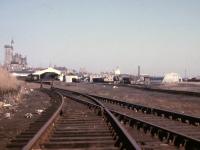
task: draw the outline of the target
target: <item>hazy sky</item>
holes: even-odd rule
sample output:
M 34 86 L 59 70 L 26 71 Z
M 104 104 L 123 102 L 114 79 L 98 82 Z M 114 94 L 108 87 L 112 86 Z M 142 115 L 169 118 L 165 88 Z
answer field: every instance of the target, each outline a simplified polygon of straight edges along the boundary
M 122 73 L 137 73 L 137 65 L 141 64 L 141 72 L 153 75 L 161 75 L 167 72 L 177 72 L 184 76 L 185 69 L 189 75 L 200 75 L 200 0 L 70 0 L 0 0 L 0 60 L 2 64 L 4 57 L 4 44 L 8 44 L 13 36 L 15 42 L 14 46 L 17 51 L 24 54 L 28 57 L 28 63 L 33 66 L 47 66 L 50 64 L 78 69 L 83 66 L 89 71 L 97 72 L 102 71 L 109 71 L 119 66 Z

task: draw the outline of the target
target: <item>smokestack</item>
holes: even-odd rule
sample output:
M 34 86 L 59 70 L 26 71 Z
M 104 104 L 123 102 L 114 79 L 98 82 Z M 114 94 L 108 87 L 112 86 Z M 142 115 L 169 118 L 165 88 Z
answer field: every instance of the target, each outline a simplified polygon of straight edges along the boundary
M 140 65 L 138 65 L 138 77 L 140 77 Z

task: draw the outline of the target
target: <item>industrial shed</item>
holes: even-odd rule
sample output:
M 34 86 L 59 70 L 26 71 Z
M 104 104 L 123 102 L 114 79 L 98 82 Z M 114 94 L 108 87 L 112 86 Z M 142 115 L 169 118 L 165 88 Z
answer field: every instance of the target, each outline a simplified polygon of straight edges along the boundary
M 56 79 L 62 81 L 63 81 L 63 76 L 62 72 L 51 67 L 48 68 L 43 70 L 37 71 L 31 74 L 32 79 L 35 80 L 41 80 Z

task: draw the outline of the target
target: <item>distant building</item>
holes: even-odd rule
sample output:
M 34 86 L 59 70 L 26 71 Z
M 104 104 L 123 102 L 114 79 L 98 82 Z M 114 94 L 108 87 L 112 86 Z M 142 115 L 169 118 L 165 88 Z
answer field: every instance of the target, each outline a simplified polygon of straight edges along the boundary
M 13 56 L 13 47 L 10 45 L 6 45 L 4 46 L 5 50 L 5 57 L 4 64 L 6 68 L 10 68 Z
M 49 68 L 41 70 L 35 71 L 34 73 L 30 74 L 30 79 L 33 80 L 45 80 L 56 79 L 62 81 L 63 81 L 63 76 L 64 76 L 61 71 L 58 70 L 51 67 L 49 67 Z
M 92 76 L 91 74 L 89 78 L 90 80 L 88 81 L 93 82 L 104 82 L 104 76 L 100 74 L 92 74 Z
M 179 74 L 175 73 L 169 73 L 165 75 L 164 78 L 162 82 L 165 83 L 175 83 L 182 82 L 182 78 Z
M 139 72 L 139 78 L 137 82 L 139 83 L 137 84 L 142 84 L 149 85 L 151 83 L 150 79 L 150 75 L 146 74 L 140 74 Z
M 27 69 L 27 58 L 18 53 L 14 53 L 14 49 L 12 45 L 13 44 L 13 40 L 11 43 L 11 45 L 6 45 L 4 46 L 5 50 L 4 66 L 8 71 L 19 71 Z
M 65 78 L 65 82 L 71 83 L 72 82 L 78 82 L 78 76 L 77 75 L 69 74 L 70 75 L 66 75 Z

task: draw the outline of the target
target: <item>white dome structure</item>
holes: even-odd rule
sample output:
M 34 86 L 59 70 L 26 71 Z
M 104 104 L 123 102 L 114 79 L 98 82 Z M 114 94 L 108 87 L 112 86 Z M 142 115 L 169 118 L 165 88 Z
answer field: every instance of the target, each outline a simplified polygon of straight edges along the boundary
M 166 83 L 175 83 L 182 82 L 182 77 L 180 77 L 180 75 L 176 73 L 169 73 L 165 75 L 163 81 L 161 82 Z

